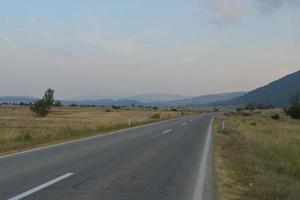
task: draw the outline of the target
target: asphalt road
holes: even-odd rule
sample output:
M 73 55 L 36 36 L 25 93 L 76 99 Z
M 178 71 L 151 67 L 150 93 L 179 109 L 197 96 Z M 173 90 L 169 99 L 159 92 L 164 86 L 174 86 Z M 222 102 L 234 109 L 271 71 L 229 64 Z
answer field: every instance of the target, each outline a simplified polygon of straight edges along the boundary
M 181 200 L 212 199 L 211 166 L 211 125 L 213 114 L 190 116 L 108 134 L 38 149 L 32 151 L 0 157 L 0 199 L 41 199 L 45 200 L 68 199 L 127 200 Z

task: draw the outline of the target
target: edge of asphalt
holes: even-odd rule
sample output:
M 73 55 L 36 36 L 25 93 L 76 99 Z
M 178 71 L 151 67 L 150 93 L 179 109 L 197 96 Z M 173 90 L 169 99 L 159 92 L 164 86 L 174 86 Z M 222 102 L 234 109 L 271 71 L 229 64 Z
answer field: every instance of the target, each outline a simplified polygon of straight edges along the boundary
M 122 129 L 115 131 L 98 134 L 86 137 L 78 138 L 80 139 L 71 140 L 63 142 L 59 142 L 55 144 L 46 145 L 46 146 L 37 147 L 27 150 L 22 151 L 22 149 L 20 152 L 4 154 L 5 155 L 0 155 L 0 160 L 3 159 L 12 157 L 20 155 L 37 151 L 64 145 L 72 143 L 75 143 L 83 141 L 90 140 L 97 138 L 120 133 L 131 130 L 140 129 L 138 128 L 143 128 L 164 123 L 181 119 L 186 117 L 200 115 L 198 114 L 194 115 L 191 115 L 178 117 L 171 119 L 156 122 L 148 123 L 146 124 L 133 127 Z
M 213 115 L 210 120 L 208 128 L 204 146 L 203 151 L 201 157 L 199 169 L 197 177 L 197 181 L 195 187 L 193 196 L 193 200 L 208 200 L 213 199 L 213 191 L 212 187 L 213 187 L 212 178 L 212 168 L 207 167 L 212 164 L 212 150 L 213 142 L 212 144 L 213 128 L 213 123 L 215 119 L 216 115 Z

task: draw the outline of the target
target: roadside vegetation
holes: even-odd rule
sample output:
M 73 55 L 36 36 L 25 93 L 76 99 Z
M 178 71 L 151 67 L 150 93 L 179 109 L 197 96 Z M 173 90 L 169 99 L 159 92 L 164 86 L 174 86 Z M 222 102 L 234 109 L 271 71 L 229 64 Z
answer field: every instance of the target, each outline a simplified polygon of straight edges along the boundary
M 199 111 L 178 110 L 174 111 L 170 109 L 157 109 L 137 107 L 131 108 L 113 106 L 109 107 L 89 106 L 80 106 L 76 105 L 66 106 L 53 106 L 50 113 L 48 112 L 46 116 L 41 117 L 31 111 L 30 106 L 10 105 L 2 105 L 0 108 L 0 154 L 16 151 L 49 144 L 70 140 L 92 135 L 104 133 L 128 127 L 128 119 L 130 115 L 132 117 L 131 126 L 134 126 L 159 121 L 173 118 L 185 115 L 194 114 Z
M 238 110 L 221 114 L 217 117 L 214 126 L 215 131 L 214 140 L 215 144 L 214 147 L 216 178 L 217 199 L 228 200 L 241 199 L 245 200 L 249 199 L 254 200 L 260 199 L 269 200 L 295 200 L 300 199 L 300 123 L 299 119 L 293 119 L 289 116 L 281 109 L 252 110 L 236 109 Z M 223 129 L 222 124 L 224 120 L 225 128 Z

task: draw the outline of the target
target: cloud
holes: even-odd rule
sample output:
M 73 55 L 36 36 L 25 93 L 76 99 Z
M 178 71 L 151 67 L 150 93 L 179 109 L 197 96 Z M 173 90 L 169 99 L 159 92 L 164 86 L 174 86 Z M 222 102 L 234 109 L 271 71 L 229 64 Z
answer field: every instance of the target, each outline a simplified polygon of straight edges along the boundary
M 295 8 L 299 8 L 300 4 L 300 1 L 298 0 L 253 0 L 257 8 L 261 11 L 265 13 L 271 12 L 279 9 L 283 7 Z
M 6 32 L 2 30 L 0 30 L 0 40 L 1 40 L 7 45 L 15 52 L 17 51 L 17 47 L 15 43 L 12 39 L 10 39 Z
M 206 0 L 206 4 L 210 11 L 209 13 L 204 13 L 203 18 L 206 22 L 218 25 L 221 25 L 233 23 L 240 21 L 246 13 L 251 11 L 258 12 L 262 14 L 268 14 L 277 10 L 286 8 L 296 9 L 300 8 L 300 0 Z
M 214 23 L 225 23 L 239 21 L 241 17 L 246 10 L 246 5 L 240 1 L 234 0 L 214 0 L 209 2 L 208 6 L 213 10 L 215 15 L 209 20 L 216 22 Z

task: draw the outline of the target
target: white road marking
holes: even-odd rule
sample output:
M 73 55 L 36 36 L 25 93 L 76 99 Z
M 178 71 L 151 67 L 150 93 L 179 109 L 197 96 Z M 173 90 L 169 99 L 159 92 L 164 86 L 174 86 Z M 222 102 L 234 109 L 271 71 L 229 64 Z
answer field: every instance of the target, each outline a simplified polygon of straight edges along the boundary
M 185 122 L 181 124 L 183 125 L 181 126 L 184 126 L 188 123 Z
M 204 195 L 204 188 L 206 175 L 206 171 L 208 159 L 208 156 L 210 148 L 212 131 L 212 125 L 214 118 L 215 117 L 212 117 L 210 122 L 206 137 L 205 144 L 202 155 L 199 171 L 197 181 L 194 192 L 193 199 L 194 200 L 203 200 L 204 198 L 203 193 Z
M 165 131 L 162 133 L 162 135 L 172 131 L 174 129 L 169 129 Z
M 30 195 L 47 187 L 56 183 L 73 175 L 75 173 L 68 173 L 66 174 L 61 176 L 50 181 L 36 187 L 23 193 L 9 199 L 10 200 L 19 200 Z
M 157 138 L 163 135 L 172 131 L 173 131 L 173 129 L 169 129 L 164 131 L 160 134 L 152 137 L 152 139 L 153 139 Z

